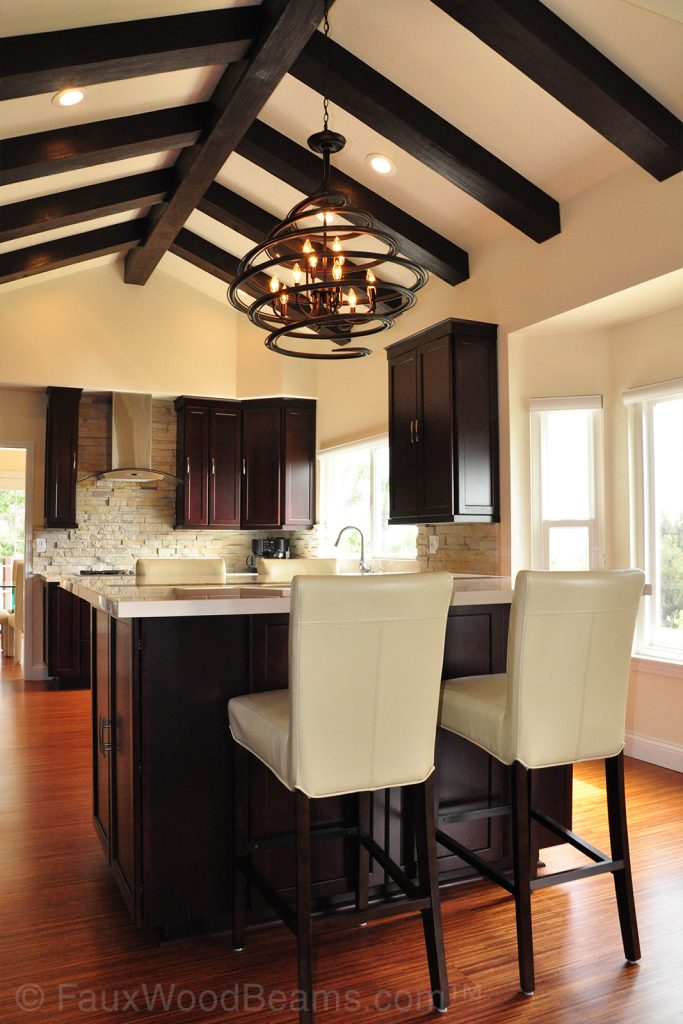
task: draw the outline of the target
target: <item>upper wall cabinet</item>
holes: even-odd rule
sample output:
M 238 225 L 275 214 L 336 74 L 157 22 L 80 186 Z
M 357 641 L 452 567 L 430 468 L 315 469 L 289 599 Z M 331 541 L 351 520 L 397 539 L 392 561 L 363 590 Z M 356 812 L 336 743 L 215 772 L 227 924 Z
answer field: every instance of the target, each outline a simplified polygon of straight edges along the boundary
M 76 490 L 78 447 L 78 422 L 79 406 L 82 389 L 51 387 L 47 389 L 48 401 L 46 431 L 45 501 L 45 525 L 49 528 L 76 528 Z
M 314 521 L 315 471 L 315 400 L 274 398 L 242 402 L 242 525 L 244 529 L 310 528 Z
M 387 348 L 389 368 L 390 524 L 449 522 L 499 522 L 497 362 L 496 358 L 496 325 L 450 319 Z
M 314 400 L 277 398 L 238 402 L 181 397 L 175 403 L 178 419 L 177 474 L 183 482 L 177 493 L 177 527 L 227 529 L 304 529 L 313 526 L 315 486 L 315 404 Z
M 174 402 L 177 413 L 177 475 L 184 482 L 178 487 L 177 496 L 176 523 L 178 527 L 201 527 L 217 529 L 237 529 L 240 525 L 240 488 L 241 412 L 240 403 L 181 397 Z

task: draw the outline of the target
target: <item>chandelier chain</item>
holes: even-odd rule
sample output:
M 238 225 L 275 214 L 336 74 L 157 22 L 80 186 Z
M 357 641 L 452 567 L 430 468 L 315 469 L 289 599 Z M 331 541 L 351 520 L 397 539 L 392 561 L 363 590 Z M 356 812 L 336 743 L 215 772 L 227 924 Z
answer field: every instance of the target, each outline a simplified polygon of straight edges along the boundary
M 323 72 L 323 130 L 327 132 L 329 124 L 329 102 L 328 98 L 329 86 L 329 32 L 330 28 L 329 19 L 329 0 L 325 0 L 324 7 L 324 16 L 323 23 L 325 46 Z

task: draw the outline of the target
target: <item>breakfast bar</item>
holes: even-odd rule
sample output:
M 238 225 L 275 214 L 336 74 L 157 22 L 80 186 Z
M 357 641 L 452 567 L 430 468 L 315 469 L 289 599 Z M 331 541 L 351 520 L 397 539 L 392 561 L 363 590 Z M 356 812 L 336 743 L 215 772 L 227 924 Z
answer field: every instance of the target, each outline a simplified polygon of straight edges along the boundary
M 289 587 L 254 584 L 254 575 L 234 574 L 221 586 L 142 586 L 129 577 L 66 577 L 52 581 L 91 607 L 92 650 L 94 821 L 114 876 L 136 925 L 154 929 L 161 938 L 228 928 L 231 916 L 232 744 L 227 725 L 227 702 L 235 695 L 287 687 Z M 454 577 L 444 656 L 443 678 L 504 671 L 511 590 L 509 578 Z M 480 808 L 501 800 L 507 788 L 507 772 L 482 751 L 450 733 L 438 737 L 436 790 L 441 811 Z M 294 883 L 294 852 L 283 838 L 291 824 L 290 794 L 283 794 L 263 765 L 254 765 L 250 782 L 251 834 L 264 842 L 257 856 L 284 896 Z M 314 895 L 319 904 L 343 900 L 355 885 L 351 843 L 323 838 L 314 844 Z M 373 796 L 373 830 L 398 863 L 412 866 L 412 834 L 400 791 L 380 791 Z M 501 817 L 442 825 L 487 860 L 504 862 L 510 848 Z M 541 803 L 555 819 L 571 822 L 571 771 L 547 768 L 536 779 Z M 337 831 L 354 825 L 355 804 L 344 797 L 317 801 L 315 821 Z M 468 877 L 472 870 L 446 852 L 439 859 L 439 879 L 445 886 Z M 376 862 L 370 880 L 371 892 L 392 884 Z M 253 918 L 269 916 L 254 896 Z M 415 680 L 415 701 L 419 700 L 419 680 Z

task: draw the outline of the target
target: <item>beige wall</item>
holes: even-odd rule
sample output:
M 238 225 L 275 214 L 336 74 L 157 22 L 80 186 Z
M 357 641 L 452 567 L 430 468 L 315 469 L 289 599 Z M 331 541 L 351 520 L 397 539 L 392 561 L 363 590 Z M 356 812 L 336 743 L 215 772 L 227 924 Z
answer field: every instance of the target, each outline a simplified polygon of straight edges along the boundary
M 109 264 L 51 280 L 34 279 L 0 294 L 0 315 L 2 319 L 2 359 L 0 363 L 0 384 L 71 386 L 97 390 L 128 390 L 172 395 L 194 394 L 212 397 L 236 396 L 237 312 L 162 272 L 156 273 L 144 288 L 124 285 L 119 264 Z

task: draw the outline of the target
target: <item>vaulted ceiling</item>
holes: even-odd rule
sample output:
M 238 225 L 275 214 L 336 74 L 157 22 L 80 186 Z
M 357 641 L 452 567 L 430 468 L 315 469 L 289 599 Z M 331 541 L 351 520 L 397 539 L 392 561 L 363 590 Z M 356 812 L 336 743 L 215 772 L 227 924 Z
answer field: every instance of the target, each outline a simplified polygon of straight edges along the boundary
M 95 4 L 87 0 L 0 0 L 0 138 L 0 284 L 113 254 L 125 260 L 124 281 L 144 286 L 169 251 L 226 283 L 234 278 L 240 257 L 296 202 L 320 183 L 320 160 L 306 148 L 306 138 L 321 127 L 324 78 L 323 0 L 125 0 Z M 377 0 L 337 0 L 332 4 L 328 86 L 332 127 L 347 136 L 348 147 L 334 159 L 336 182 L 398 238 L 402 251 L 452 287 L 476 272 L 476 251 L 503 232 L 520 232 L 537 246 L 561 233 L 563 201 L 632 163 L 660 182 L 683 168 L 680 3 L 676 0 Z M 67 110 L 51 103 L 53 95 L 67 85 L 84 87 L 85 101 Z M 397 172 L 384 178 L 371 171 L 366 156 L 379 152 L 393 159 Z

